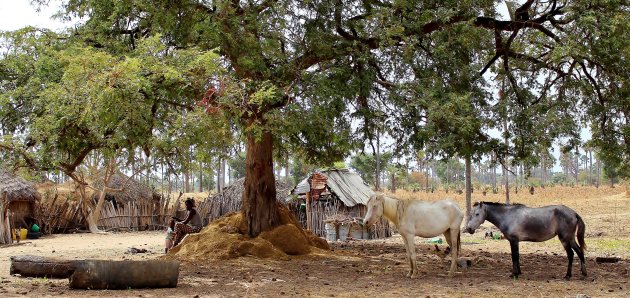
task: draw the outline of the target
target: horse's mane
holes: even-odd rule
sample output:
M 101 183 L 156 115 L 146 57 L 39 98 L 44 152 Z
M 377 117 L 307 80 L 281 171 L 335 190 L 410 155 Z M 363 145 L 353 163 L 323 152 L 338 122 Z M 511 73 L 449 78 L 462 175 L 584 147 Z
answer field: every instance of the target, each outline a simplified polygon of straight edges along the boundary
M 475 202 L 473 206 L 473 207 L 477 206 L 481 204 L 485 204 L 495 206 L 504 206 L 523 207 L 527 207 L 523 204 L 517 203 L 508 204 L 496 202 L 491 202 L 484 201 L 480 202 Z

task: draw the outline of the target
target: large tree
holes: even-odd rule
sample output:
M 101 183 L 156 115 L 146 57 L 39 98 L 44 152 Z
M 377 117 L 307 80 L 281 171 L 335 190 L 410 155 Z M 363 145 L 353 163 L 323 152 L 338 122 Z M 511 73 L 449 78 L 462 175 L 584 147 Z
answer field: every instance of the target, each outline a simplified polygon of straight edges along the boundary
M 562 106 L 572 107 L 572 100 L 585 98 L 593 92 L 575 93 L 576 89 L 586 90 L 598 81 L 589 79 L 594 68 L 585 61 L 606 59 L 606 51 L 599 57 L 588 51 L 573 51 L 583 45 L 576 42 L 608 29 L 583 25 L 591 20 L 610 16 L 627 16 L 627 5 L 623 2 L 592 3 L 587 1 L 526 1 L 517 5 L 512 20 L 501 19 L 496 10 L 501 1 L 381 1 L 377 0 L 333 1 L 252 1 L 198 0 L 162 1 L 66 0 L 64 4 L 64 15 L 81 17 L 84 21 L 73 36 L 89 45 L 117 55 L 134 51 L 141 39 L 158 34 L 169 50 L 198 48 L 202 50 L 216 49 L 228 72 L 207 77 L 205 103 L 211 116 L 234 120 L 246 140 L 246 177 L 243 209 L 251 237 L 280 223 L 274 200 L 273 152 L 280 139 L 289 140 L 293 150 L 311 161 L 332 161 L 341 159 L 362 140 L 375 139 L 385 126 L 394 137 L 423 131 L 429 107 L 422 104 L 436 90 L 443 89 L 446 97 L 472 99 L 499 106 L 488 98 L 466 95 L 471 91 L 448 87 L 434 82 L 453 82 L 459 78 L 470 78 L 466 86 L 480 88 L 478 81 L 490 72 L 502 75 L 509 84 L 505 104 L 514 108 L 511 117 L 520 116 L 511 129 L 516 137 L 511 155 L 528 154 L 530 141 L 537 143 L 542 134 L 530 134 L 530 125 L 539 123 L 527 115 L 542 115 Z M 572 127 L 573 110 L 569 110 L 566 117 L 544 118 L 568 123 L 565 127 Z M 477 116 L 485 104 L 460 104 Z M 419 133 L 416 138 L 421 145 L 430 136 Z M 397 117 L 400 105 L 409 117 Z M 599 81 L 601 85 L 617 78 Z M 608 126 L 617 132 L 620 126 Z M 563 130 L 553 135 L 568 134 Z
M 143 150 L 148 155 L 155 144 L 164 152 L 171 150 L 164 142 L 158 142 L 157 133 L 163 141 L 171 136 L 169 132 L 182 119 L 188 119 L 172 113 L 171 98 L 178 98 L 178 106 L 186 104 L 186 98 L 196 98 L 186 93 L 203 94 L 205 79 L 201 85 L 195 83 L 200 72 L 210 72 L 217 56 L 212 53 L 204 53 L 194 50 L 181 50 L 168 52 L 158 36 L 141 40 L 135 49 L 122 56 L 74 41 L 66 35 L 33 28 L 27 28 L 16 32 L 6 33 L 2 37 L 9 46 L 0 62 L 2 89 L 0 106 L 3 113 L 0 123 L 4 130 L 0 148 L 15 167 L 26 167 L 39 172 L 61 171 L 78 183 L 83 203 L 83 212 L 91 231 L 98 231 L 96 224 L 106 192 L 116 191 L 108 186 L 108 181 L 121 165 L 134 163 L 137 154 Z M 86 158 L 97 151 L 104 157 L 101 164 L 105 169 L 101 188 L 95 189 L 101 193 L 97 204 L 91 209 L 85 187 L 95 188 L 80 169 Z M 222 143 L 226 139 L 221 133 L 220 126 L 204 117 L 194 122 L 194 129 L 215 130 L 216 137 L 209 140 L 215 144 Z M 193 106 L 194 101 L 188 100 L 188 105 Z

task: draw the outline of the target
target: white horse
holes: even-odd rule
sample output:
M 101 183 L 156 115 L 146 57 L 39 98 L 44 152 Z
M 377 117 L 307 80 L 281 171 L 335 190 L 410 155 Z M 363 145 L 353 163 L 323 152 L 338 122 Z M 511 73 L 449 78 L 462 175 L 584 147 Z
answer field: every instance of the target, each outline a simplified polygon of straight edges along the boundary
M 368 210 L 363 222 L 367 226 L 374 223 L 384 216 L 396 226 L 404 242 L 407 252 L 407 256 L 411 269 L 407 276 L 413 278 L 417 276 L 418 272 L 416 261 L 415 236 L 425 237 L 423 238 L 435 237 L 443 234 L 451 249 L 452 260 L 448 277 L 452 277 L 457 267 L 457 259 L 461 245 L 460 242 L 460 226 L 464 216 L 457 204 L 452 201 L 447 199 L 433 202 L 428 202 L 412 200 L 400 200 L 393 198 L 387 197 L 382 194 L 376 194 L 371 196 L 367 204 Z

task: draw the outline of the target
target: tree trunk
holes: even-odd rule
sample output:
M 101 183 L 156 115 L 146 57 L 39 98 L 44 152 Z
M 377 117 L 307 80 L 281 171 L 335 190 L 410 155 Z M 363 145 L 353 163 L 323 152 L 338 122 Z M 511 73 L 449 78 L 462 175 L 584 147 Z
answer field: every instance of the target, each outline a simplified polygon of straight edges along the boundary
M 11 275 L 15 274 L 19 274 L 23 277 L 55 278 L 66 278 L 70 277 L 76 267 L 76 263 L 81 261 L 69 260 L 62 260 L 38 256 L 27 255 L 10 256 L 11 263 L 10 272 Z
M 226 179 L 225 177 L 227 165 L 227 159 L 223 159 L 225 158 L 221 159 L 221 166 L 220 164 L 222 174 L 220 178 L 221 182 L 221 188 L 223 189 L 227 186 L 226 183 Z
M 290 154 L 286 153 L 285 160 L 285 183 L 286 181 L 289 185 L 290 183 L 290 178 L 289 161 L 289 155 Z
M 189 182 L 189 173 L 186 169 L 183 174 L 184 174 L 184 192 L 188 193 L 189 191 L 190 193 Z
M 449 186 L 451 178 L 451 162 L 450 160 L 451 159 L 447 160 L 446 171 L 446 182 L 447 186 Z
M 510 204 L 509 193 L 509 182 L 508 157 L 506 154 L 503 169 L 503 174 L 505 181 L 506 204 Z M 505 106 L 506 117 L 503 120 L 503 125 L 504 141 L 506 148 L 509 148 L 508 128 L 507 109 L 507 103 Z M 501 98 L 507 101 L 504 91 L 505 85 L 505 78 L 502 82 L 501 93 Z
M 507 167 L 508 165 L 508 160 L 506 156 L 505 163 L 503 169 L 503 174 L 505 181 L 505 192 L 506 204 L 510 204 L 509 191 L 509 172 Z
M 376 139 L 377 143 L 376 150 L 376 162 L 375 181 L 375 187 L 376 191 L 380 191 L 380 164 L 380 136 L 378 130 L 377 132 Z
M 541 167 L 540 172 L 541 170 L 540 177 L 540 181 L 541 187 L 545 188 L 544 187 L 545 181 L 544 182 L 545 165 L 545 161 L 544 157 L 541 157 Z
M 491 163 L 492 169 L 492 182 L 493 188 L 492 192 L 495 193 L 497 188 L 496 165 L 496 154 L 494 153 L 492 153 L 492 159 Z
M 469 218 L 471 209 L 471 196 L 472 192 L 471 173 L 471 157 L 466 155 L 465 160 L 465 187 L 466 209 L 466 218 Z
M 221 177 L 222 173 L 223 175 L 225 174 L 221 172 L 221 158 L 219 158 L 217 165 L 217 171 L 216 169 L 217 174 L 216 181 L 216 185 L 217 193 L 220 193 L 222 189 L 221 182 Z
M 121 261 L 103 260 L 84 260 L 80 261 L 74 261 L 75 269 L 69 279 L 70 288 L 75 289 L 87 289 L 126 290 L 140 288 L 175 288 L 178 282 L 180 262 L 171 260 L 151 260 L 137 261 L 125 260 Z
M 310 191 L 306 193 L 306 229 L 310 231 L 312 231 L 312 227 L 311 202 L 311 195 Z
M 250 237 L 255 237 L 264 231 L 270 230 L 280 224 L 279 214 L 276 205 L 276 192 L 273 168 L 273 141 L 271 133 L 267 131 L 262 133 L 261 139 L 257 141 L 254 135 L 247 136 L 246 169 L 244 187 L 242 211 L 248 227 L 248 233 Z
M 591 187 L 593 183 L 593 177 L 592 179 L 593 173 L 593 164 L 592 155 L 592 151 L 589 150 L 589 168 L 588 183 Z
M 575 154 L 575 171 L 573 174 L 573 175 L 575 179 L 575 186 L 581 185 L 580 184 L 580 182 L 578 180 L 580 172 L 580 154 L 581 153 L 577 152 Z
M 203 192 L 203 162 L 200 162 L 199 165 L 199 180 L 198 178 L 199 185 L 198 190 L 199 192 Z
M 105 173 L 103 179 L 103 184 L 99 194 L 99 198 L 95 207 L 90 214 L 88 221 L 89 229 L 91 233 L 99 233 L 101 232 L 97 224 L 100 217 L 100 212 L 104 203 L 106 195 L 107 190 L 109 189 L 108 185 L 110 180 L 113 175 L 115 166 L 114 167 L 115 159 L 111 158 L 108 162 L 106 166 Z
M 601 183 L 601 162 L 600 160 L 596 160 L 597 174 L 596 182 L 596 186 L 598 189 Z
M 394 193 L 396 192 L 396 182 L 395 173 L 392 173 L 391 176 L 391 192 Z
M 428 164 L 425 167 L 425 189 L 427 193 L 429 190 L 429 180 L 430 168 Z

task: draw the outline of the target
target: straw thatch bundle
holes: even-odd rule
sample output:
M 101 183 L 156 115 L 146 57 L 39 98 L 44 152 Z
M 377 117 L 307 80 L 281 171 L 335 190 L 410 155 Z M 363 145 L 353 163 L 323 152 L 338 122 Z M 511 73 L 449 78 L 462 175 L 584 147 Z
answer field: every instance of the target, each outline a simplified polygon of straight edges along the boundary
M 244 178 L 240 178 L 225 188 L 222 192 L 215 195 L 211 195 L 207 198 L 197 207 L 197 211 L 202 215 L 205 224 L 206 224 L 228 213 L 238 211 L 241 209 L 242 203 L 242 196 L 244 192 Z M 284 203 L 286 197 L 290 195 L 291 188 L 289 184 L 282 181 L 276 180 L 276 199 L 280 202 Z
M 20 178 L 0 169 L 0 243 L 12 243 L 11 229 L 15 228 L 15 222 L 21 222 L 26 216 L 35 217 L 36 207 L 36 203 L 40 200 L 40 196 L 36 189 L 31 184 Z
M 24 201 L 30 201 L 34 202 L 40 199 L 40 195 L 34 187 L 33 185 L 20 178 L 0 169 L 0 200 L 9 203 L 13 201 L 19 200 Z
M 123 204 L 133 201 L 146 200 L 159 200 L 159 195 L 154 192 L 149 186 L 141 183 L 134 179 L 130 179 L 125 175 L 121 173 L 115 173 L 110 179 L 108 186 L 114 189 L 122 189 L 122 191 L 113 192 L 108 194 L 114 197 L 118 203 Z M 102 175 L 97 174 L 92 179 L 92 186 L 97 189 L 102 189 L 103 181 Z

